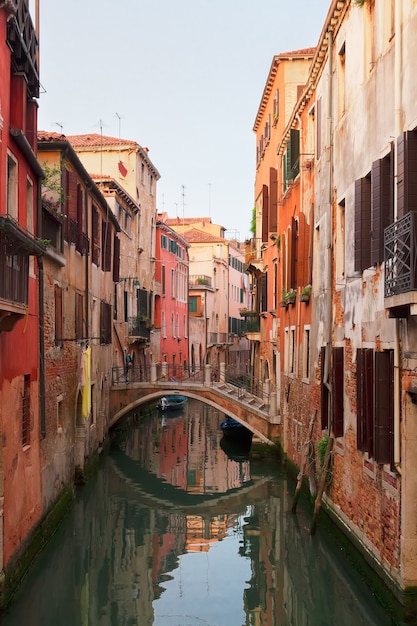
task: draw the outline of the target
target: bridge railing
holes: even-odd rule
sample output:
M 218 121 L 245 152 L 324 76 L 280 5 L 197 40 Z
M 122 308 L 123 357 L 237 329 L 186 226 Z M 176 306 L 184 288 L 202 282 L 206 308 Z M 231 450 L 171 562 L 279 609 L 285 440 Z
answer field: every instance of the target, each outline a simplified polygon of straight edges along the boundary
M 270 405 L 271 386 L 269 380 L 263 381 L 250 375 L 244 371 L 228 370 L 223 366 L 219 368 L 205 365 L 183 366 L 163 362 L 146 367 L 134 365 L 128 368 L 120 367 L 112 368 L 112 385 L 140 382 L 148 383 L 153 382 L 172 383 L 176 386 L 183 384 L 205 384 L 226 383 L 236 389 L 236 394 L 238 398 L 242 397 L 246 394 L 250 394 L 260 399 L 266 404 Z

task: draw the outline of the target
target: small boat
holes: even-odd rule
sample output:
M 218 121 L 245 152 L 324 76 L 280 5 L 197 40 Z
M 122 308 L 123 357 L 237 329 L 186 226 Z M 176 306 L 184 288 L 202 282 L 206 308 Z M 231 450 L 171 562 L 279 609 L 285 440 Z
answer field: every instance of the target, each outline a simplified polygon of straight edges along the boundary
M 175 411 L 180 409 L 184 406 L 187 401 L 187 397 L 180 395 L 169 395 L 161 398 L 157 404 L 157 408 L 161 411 L 165 412 L 168 411 Z
M 251 443 L 253 435 L 252 431 L 247 428 L 238 421 L 230 417 L 226 417 L 228 418 L 220 424 L 220 427 L 223 432 L 224 436 L 233 440 L 247 443 Z

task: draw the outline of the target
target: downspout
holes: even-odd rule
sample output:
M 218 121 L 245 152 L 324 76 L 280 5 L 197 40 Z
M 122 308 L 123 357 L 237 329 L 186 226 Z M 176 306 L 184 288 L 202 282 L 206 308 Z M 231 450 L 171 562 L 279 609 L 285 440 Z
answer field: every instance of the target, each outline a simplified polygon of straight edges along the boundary
M 329 152 L 328 162 L 329 164 L 328 182 L 327 247 L 327 317 L 328 321 L 327 326 L 328 331 L 326 344 L 327 350 L 327 386 L 329 390 L 329 434 L 333 429 L 333 393 L 330 373 L 332 370 L 332 351 L 331 353 L 333 330 L 333 300 L 332 296 L 333 282 L 333 256 L 332 233 L 333 173 L 333 83 L 333 33 L 329 28 L 328 35 L 328 78 L 329 82 L 328 87 L 328 130 Z
M 46 433 L 46 400 L 45 396 L 46 392 L 45 371 L 45 333 L 44 329 L 45 325 L 44 289 L 44 277 L 43 256 L 37 257 L 38 265 L 38 279 L 39 315 L 39 352 L 40 356 L 39 363 L 39 399 L 40 421 L 40 427 L 41 437 L 45 439 Z
M 400 136 L 402 129 L 401 117 L 402 111 L 402 95 L 401 91 L 402 83 L 402 2 L 395 2 L 395 22 L 394 75 L 394 92 L 395 114 L 395 138 Z M 399 328 L 400 320 L 396 317 L 394 328 L 394 465 L 398 473 L 401 473 L 401 442 L 400 419 L 401 397 L 400 364 L 400 349 Z M 398 160 L 397 143 L 395 139 L 394 146 L 395 178 L 397 182 L 398 168 Z M 394 193 L 394 222 L 397 218 L 398 208 L 397 193 Z
M 46 401 L 45 358 L 45 316 L 44 293 L 44 275 L 43 256 L 37 256 L 38 272 L 38 293 L 39 327 L 39 398 L 40 424 L 40 431 L 42 439 L 46 437 Z M 37 188 L 37 232 L 39 233 L 42 222 L 42 193 L 41 184 L 42 178 L 39 177 Z
M 90 338 L 89 327 L 89 276 L 90 244 L 86 252 L 85 271 L 85 289 L 86 293 L 85 312 L 85 322 L 86 338 L 89 339 Z M 86 190 L 84 204 L 85 202 L 85 232 L 88 237 L 88 227 L 89 223 L 88 216 L 88 200 L 89 196 L 88 192 L 91 191 L 91 186 L 86 185 Z

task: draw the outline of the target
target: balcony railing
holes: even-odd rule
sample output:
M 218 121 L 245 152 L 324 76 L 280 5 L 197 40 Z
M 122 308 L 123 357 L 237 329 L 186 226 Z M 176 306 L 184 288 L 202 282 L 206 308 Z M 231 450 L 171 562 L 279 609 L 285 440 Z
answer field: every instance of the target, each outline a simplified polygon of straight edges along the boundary
M 417 287 L 416 282 L 417 260 L 416 218 L 417 212 L 410 212 L 386 228 L 384 232 L 385 264 L 385 287 L 384 292 L 385 298 L 415 290 Z
M 215 333 L 211 332 L 213 333 L 208 333 L 207 342 L 208 340 L 208 345 L 231 344 L 233 344 L 233 335 L 228 333 L 218 333 L 220 332 Z
M 131 339 L 135 338 L 140 341 L 150 341 L 150 332 L 152 328 L 152 324 L 146 320 L 142 320 L 137 317 L 133 317 L 128 319 L 128 330 L 129 338 Z
M 28 84 L 28 88 L 31 96 L 35 98 L 39 97 L 39 75 L 37 58 L 38 50 L 38 43 L 34 26 L 30 14 L 28 0 L 12 0 L 16 11 L 10 10 L 11 16 L 7 25 L 7 41 L 12 51 L 12 61 L 14 71 L 25 74 Z
M 189 278 L 189 287 L 194 288 L 211 287 L 212 285 L 212 280 L 210 276 L 202 275 L 190 275 Z

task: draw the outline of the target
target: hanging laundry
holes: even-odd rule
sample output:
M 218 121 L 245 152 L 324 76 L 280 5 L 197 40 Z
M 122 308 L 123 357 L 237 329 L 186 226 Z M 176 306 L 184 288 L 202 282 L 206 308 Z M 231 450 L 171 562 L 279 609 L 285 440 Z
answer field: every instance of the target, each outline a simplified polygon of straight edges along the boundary
M 91 408 L 91 347 L 87 347 L 84 352 L 83 367 L 83 372 L 84 384 L 82 388 L 82 416 L 86 419 L 88 419 L 90 414 Z

